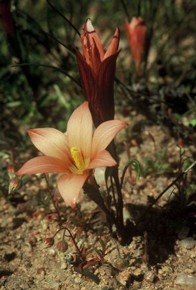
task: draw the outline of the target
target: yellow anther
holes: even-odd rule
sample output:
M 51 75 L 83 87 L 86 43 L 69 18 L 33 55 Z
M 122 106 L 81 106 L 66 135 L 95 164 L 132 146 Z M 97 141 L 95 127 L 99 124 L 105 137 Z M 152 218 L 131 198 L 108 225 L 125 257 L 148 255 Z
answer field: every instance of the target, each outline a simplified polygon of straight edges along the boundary
M 74 163 L 76 167 L 79 171 L 83 172 L 84 168 L 85 170 L 85 165 L 83 157 L 81 153 L 77 147 L 72 147 L 71 150 L 71 155 L 73 159 Z

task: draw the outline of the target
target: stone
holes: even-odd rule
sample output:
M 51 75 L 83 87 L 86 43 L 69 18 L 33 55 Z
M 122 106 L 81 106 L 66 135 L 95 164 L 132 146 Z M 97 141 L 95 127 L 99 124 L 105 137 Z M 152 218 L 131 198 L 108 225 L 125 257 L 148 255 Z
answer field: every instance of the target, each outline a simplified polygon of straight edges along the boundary
M 189 238 L 186 238 L 180 241 L 179 244 L 181 247 L 187 249 L 187 250 L 191 250 L 196 244 L 196 240 L 195 240 L 191 237 L 187 237 Z
M 185 287 L 196 287 L 196 275 L 190 275 L 182 273 L 180 274 L 178 274 L 175 280 L 175 284 L 178 285 Z

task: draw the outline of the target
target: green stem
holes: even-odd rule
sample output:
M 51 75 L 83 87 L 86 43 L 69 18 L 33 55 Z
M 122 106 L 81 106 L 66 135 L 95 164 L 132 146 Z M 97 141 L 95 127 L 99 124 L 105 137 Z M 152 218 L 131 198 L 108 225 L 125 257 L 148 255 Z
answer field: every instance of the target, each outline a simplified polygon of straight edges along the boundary
M 118 169 L 118 165 L 117 165 L 112 168 L 111 175 L 115 183 L 116 190 L 117 196 L 117 200 L 116 204 L 114 200 L 114 202 L 116 210 L 116 214 L 117 218 L 116 219 L 116 223 L 117 231 L 122 240 L 124 239 L 125 233 L 125 229 L 123 217 L 123 207 L 124 205 L 123 200 L 121 183 L 119 178 Z M 118 164 L 119 160 L 118 155 L 117 156 L 115 145 L 113 141 L 109 146 L 108 149 L 111 154 L 113 157 L 117 162 Z
M 118 198 L 117 202 L 116 211 L 117 216 L 117 220 L 116 224 L 118 233 L 120 234 L 121 238 L 123 238 L 124 233 L 124 229 L 123 212 L 123 205 L 124 207 L 123 201 L 122 192 L 120 184 L 120 182 L 118 174 L 118 166 L 115 166 L 113 169 L 112 174 L 113 180 L 114 178 L 117 194 Z

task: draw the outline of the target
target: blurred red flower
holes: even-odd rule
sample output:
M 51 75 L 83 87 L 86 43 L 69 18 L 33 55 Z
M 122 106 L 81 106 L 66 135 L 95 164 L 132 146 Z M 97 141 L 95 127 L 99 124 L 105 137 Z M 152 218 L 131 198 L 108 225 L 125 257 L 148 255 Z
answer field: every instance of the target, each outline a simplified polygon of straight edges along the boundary
M 135 64 L 136 72 L 137 75 L 140 76 L 142 72 L 141 71 L 141 66 L 143 61 L 146 44 L 147 27 L 144 20 L 140 17 L 133 17 L 129 24 L 127 21 L 125 24 L 125 28 L 126 30 L 130 48 L 131 49 L 131 53 Z

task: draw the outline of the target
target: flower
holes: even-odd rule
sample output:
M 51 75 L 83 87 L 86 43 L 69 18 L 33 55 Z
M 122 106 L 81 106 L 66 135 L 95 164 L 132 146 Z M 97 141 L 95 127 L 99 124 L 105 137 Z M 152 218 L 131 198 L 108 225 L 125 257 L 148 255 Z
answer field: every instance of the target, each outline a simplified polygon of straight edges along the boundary
M 119 53 L 118 49 L 120 33 L 118 28 L 117 28 L 111 41 L 105 53 L 100 40 L 90 20 L 88 19 L 85 24 L 83 28 L 83 32 L 81 36 L 82 52 L 81 54 L 77 49 L 76 54 L 79 71 L 85 93 L 85 99 L 89 102 L 89 106 L 95 125 L 97 126 L 101 123 L 108 120 L 112 120 L 114 117 L 114 104 L 113 87 L 115 74 L 116 62 L 117 57 Z
M 78 199 L 79 193 L 84 184 L 95 168 L 100 167 L 112 166 L 116 165 L 116 161 L 111 156 L 109 152 L 105 150 L 117 133 L 127 125 L 126 122 L 118 120 L 112 120 L 104 122 L 93 131 L 93 123 L 91 114 L 89 109 L 88 102 L 85 102 L 72 113 L 67 125 L 67 131 L 65 134 L 53 128 L 46 128 L 32 129 L 28 130 L 28 133 L 32 142 L 45 156 L 38 156 L 28 161 L 17 171 L 17 175 L 44 173 L 62 173 L 56 182 L 60 193 L 65 201 L 66 205 L 74 206 Z
M 143 60 L 146 44 L 147 27 L 144 20 L 140 17 L 133 17 L 130 23 L 126 22 L 125 24 L 125 28 L 126 30 L 130 48 L 133 59 L 135 63 L 136 71 L 137 75 L 141 75 L 141 65 Z

